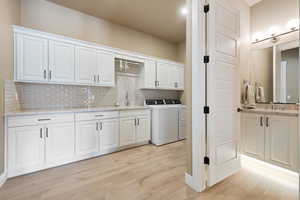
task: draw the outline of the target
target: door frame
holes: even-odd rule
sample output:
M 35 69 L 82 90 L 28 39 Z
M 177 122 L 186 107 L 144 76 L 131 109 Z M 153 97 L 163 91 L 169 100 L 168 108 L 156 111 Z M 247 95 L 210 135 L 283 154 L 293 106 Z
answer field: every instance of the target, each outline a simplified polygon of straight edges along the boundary
M 205 150 L 206 146 L 205 141 L 205 116 L 203 112 L 203 109 L 205 105 L 205 65 L 203 61 L 203 58 L 205 54 L 205 33 L 202 31 L 205 30 L 205 12 L 198 12 L 203 10 L 206 0 L 187 0 L 190 15 L 187 18 L 187 49 L 189 48 L 192 50 L 187 54 L 188 58 L 191 62 L 192 86 L 191 90 L 192 97 L 191 101 L 192 129 L 192 138 L 191 136 L 192 144 L 192 174 L 185 173 L 185 183 L 198 192 L 203 192 L 206 188 L 206 167 L 203 162 L 203 159 L 205 155 Z

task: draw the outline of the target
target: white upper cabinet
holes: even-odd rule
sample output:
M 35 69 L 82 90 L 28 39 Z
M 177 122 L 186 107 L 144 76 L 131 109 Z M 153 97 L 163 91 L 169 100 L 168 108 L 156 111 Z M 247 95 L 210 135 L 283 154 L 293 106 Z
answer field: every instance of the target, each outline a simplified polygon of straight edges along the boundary
M 76 47 L 76 58 L 75 71 L 76 81 L 77 83 L 88 84 L 95 84 L 97 79 L 98 65 L 98 52 L 96 49 L 83 47 Z
M 170 88 L 170 84 L 169 75 L 170 69 L 169 71 L 170 65 L 168 63 L 164 63 L 158 62 L 157 65 L 157 88 L 160 88 L 165 89 Z
M 104 51 L 99 51 L 98 54 L 98 64 L 97 83 L 98 85 L 109 86 L 114 86 L 115 84 L 115 56 L 113 53 Z
M 156 62 L 153 60 L 146 60 L 145 63 L 144 67 L 142 69 L 140 80 L 140 87 L 142 88 L 155 89 L 156 87 Z
M 38 37 L 33 37 L 25 35 L 19 34 L 15 34 L 15 70 L 16 80 L 29 81 L 47 82 L 48 80 L 47 74 L 48 66 L 48 40 Z
M 49 66 L 48 77 L 49 81 L 54 82 L 70 83 L 75 81 L 75 47 L 74 45 L 62 42 L 54 41 L 50 41 L 49 44 Z

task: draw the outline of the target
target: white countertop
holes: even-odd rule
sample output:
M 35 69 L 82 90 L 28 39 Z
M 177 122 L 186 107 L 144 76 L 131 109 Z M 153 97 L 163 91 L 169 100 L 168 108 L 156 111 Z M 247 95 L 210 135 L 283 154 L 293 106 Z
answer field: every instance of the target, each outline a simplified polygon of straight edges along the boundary
M 9 112 L 4 113 L 5 117 L 19 116 L 32 115 L 52 114 L 63 113 L 73 113 L 88 112 L 92 112 L 111 111 L 118 111 L 133 110 L 150 109 L 152 109 L 146 106 L 105 106 L 101 107 L 93 107 L 73 108 L 66 108 L 58 109 L 60 108 L 52 109 L 43 109 L 25 110 L 21 110 Z
M 256 108 L 254 109 L 242 109 L 242 112 L 249 113 L 265 114 L 272 115 L 276 115 L 293 116 L 297 116 L 299 115 L 299 111 L 297 110 L 288 110 L 272 109 L 274 110 L 270 109 L 266 109 Z

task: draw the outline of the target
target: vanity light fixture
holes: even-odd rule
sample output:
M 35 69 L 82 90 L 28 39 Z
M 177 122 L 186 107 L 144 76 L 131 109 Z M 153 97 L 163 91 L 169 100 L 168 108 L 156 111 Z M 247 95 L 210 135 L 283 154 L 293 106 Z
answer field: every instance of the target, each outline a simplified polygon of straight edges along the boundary
M 292 20 L 288 21 L 287 26 L 286 26 L 289 31 L 291 31 L 299 29 L 299 19 L 290 19 Z
M 279 32 L 279 27 L 275 26 L 273 26 L 269 28 L 268 33 L 269 35 L 273 37 L 277 35 Z
M 252 37 L 253 41 L 257 41 L 256 42 L 262 39 L 263 39 L 263 33 L 261 32 L 255 32 L 253 35 L 253 39 Z

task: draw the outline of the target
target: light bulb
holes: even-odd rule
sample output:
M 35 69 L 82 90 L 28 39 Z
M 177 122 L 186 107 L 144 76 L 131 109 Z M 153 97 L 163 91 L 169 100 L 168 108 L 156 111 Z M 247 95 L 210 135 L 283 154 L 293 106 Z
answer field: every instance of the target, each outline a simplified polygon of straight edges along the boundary
M 288 30 L 294 30 L 299 29 L 299 19 L 290 19 L 292 20 L 288 21 L 287 26 L 286 26 Z
M 278 35 L 279 31 L 279 27 L 275 26 L 273 26 L 269 28 L 268 32 L 270 36 L 276 36 L 277 33 Z
M 181 8 L 181 14 L 185 16 L 188 14 L 188 10 L 186 6 L 185 6 Z
M 255 32 L 253 35 L 252 39 L 254 40 L 252 41 L 258 41 L 262 39 L 263 39 L 263 33 L 261 32 Z

